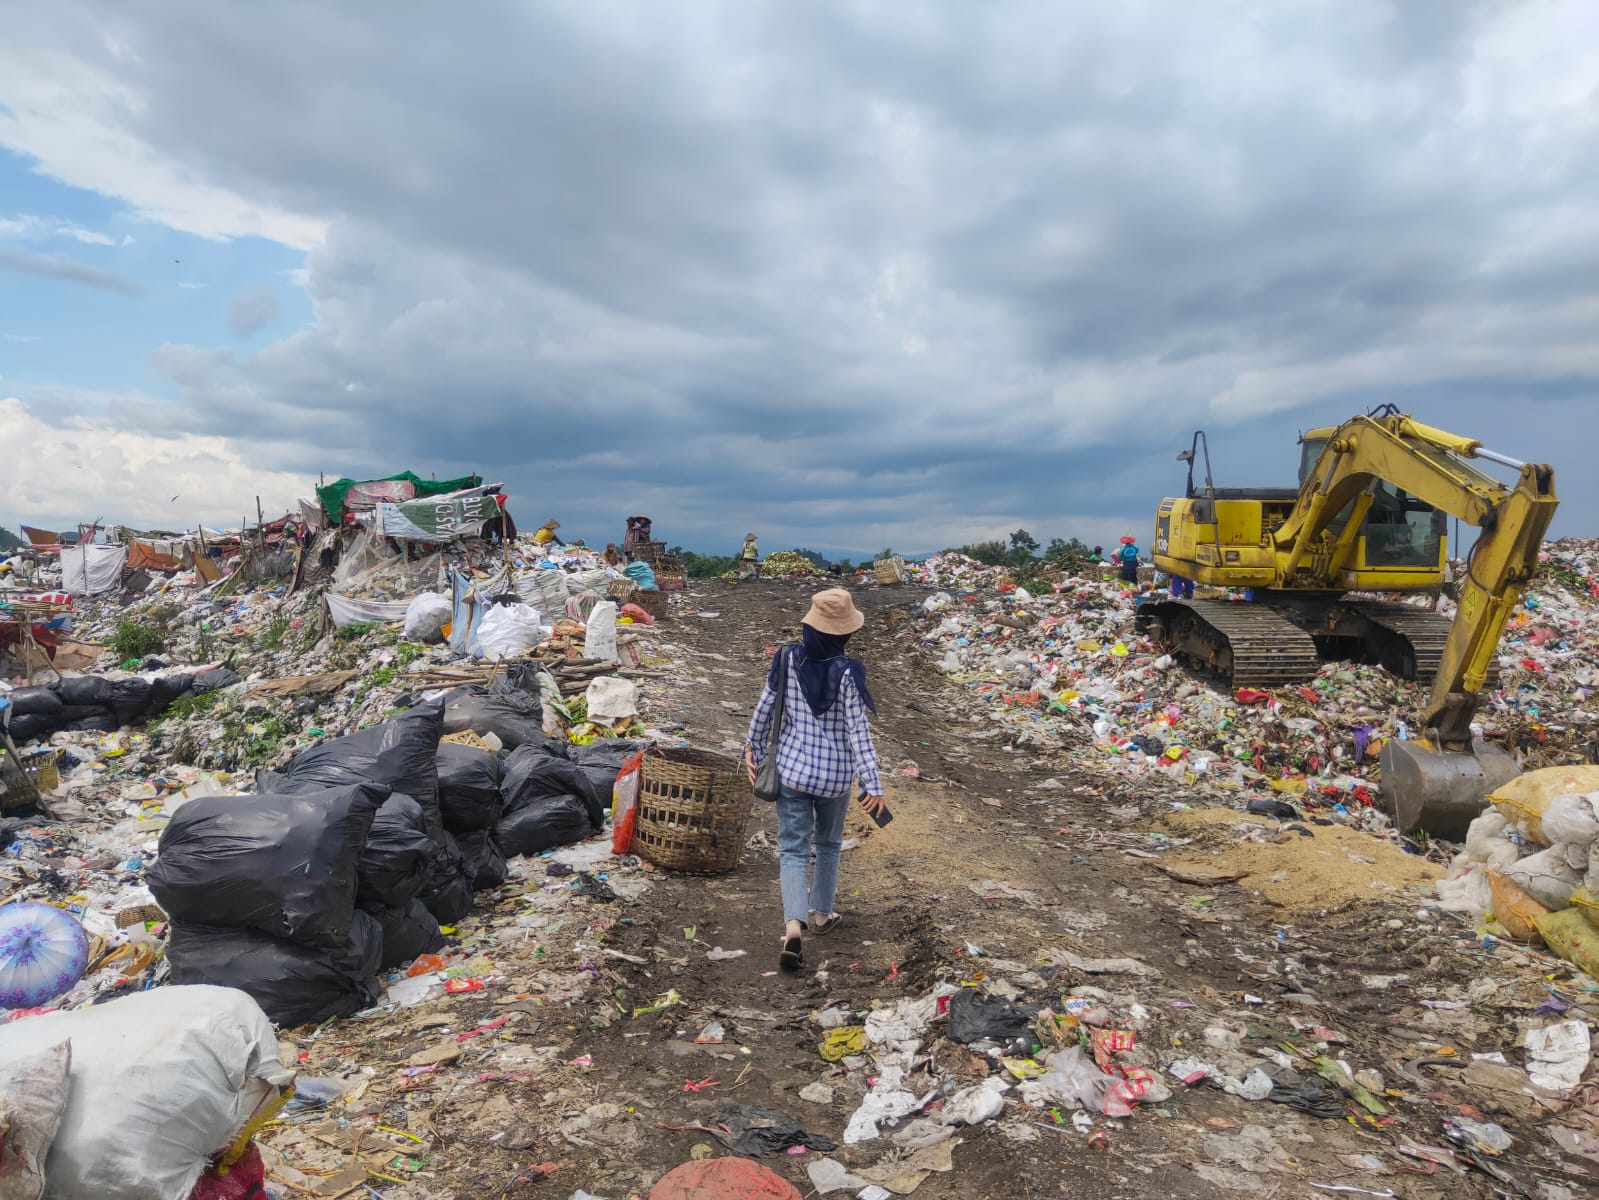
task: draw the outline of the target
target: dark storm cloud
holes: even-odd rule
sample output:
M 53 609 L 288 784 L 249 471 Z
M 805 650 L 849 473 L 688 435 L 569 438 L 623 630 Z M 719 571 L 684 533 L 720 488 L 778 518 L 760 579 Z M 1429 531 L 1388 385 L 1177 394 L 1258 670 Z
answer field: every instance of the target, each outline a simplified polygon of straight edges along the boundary
M 0 248 L 0 269 L 133 296 L 138 295 L 141 289 L 134 281 L 113 271 L 98 268 L 61 254 L 42 254 L 16 249 Z
M 364 13 L 327 4 L 52 13 L 49 39 L 138 92 L 142 103 L 115 110 L 124 132 L 205 182 L 329 226 L 306 266 L 316 325 L 248 355 L 172 344 L 151 359 L 182 397 L 185 428 L 249 439 L 256 466 L 309 472 L 482 471 L 510 484 L 522 513 L 602 535 L 626 511 L 650 511 L 673 541 L 726 540 L 753 523 L 774 539 L 831 547 L 923 549 L 1017 527 L 1102 541 L 1125 527 L 1144 534 L 1157 498 L 1182 488 L 1175 455 L 1198 425 L 1214 433 L 1221 481 L 1291 482 L 1297 433 L 1397 397 L 1428 420 L 1565 469 L 1559 530 L 1599 532 L 1599 490 L 1570 449 L 1599 434 L 1599 352 L 1591 342 L 1599 248 L 1593 69 L 1537 35 L 1535 8 L 1395 1 L 1356 4 L 1122 5 L 1069 11 L 1041 3 L 484 6 L 462 15 L 426 4 L 387 5 L 380 29 Z M 170 421 L 172 414 L 128 408 L 127 420 Z

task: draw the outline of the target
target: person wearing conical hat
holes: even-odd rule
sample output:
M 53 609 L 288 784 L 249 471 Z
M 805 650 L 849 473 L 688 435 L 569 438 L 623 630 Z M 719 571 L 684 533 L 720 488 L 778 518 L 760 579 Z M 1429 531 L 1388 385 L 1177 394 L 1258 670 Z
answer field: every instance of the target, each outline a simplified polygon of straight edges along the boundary
M 740 560 L 743 571 L 759 579 L 760 569 L 760 554 L 755 532 L 751 532 L 746 534 L 740 556 Z
M 845 589 L 833 588 L 816 593 L 803 622 L 801 643 L 779 648 L 751 722 L 744 759 L 752 784 L 769 751 L 778 689 L 783 689 L 783 714 L 776 750 L 781 793 L 777 800 L 780 882 L 785 924 L 779 963 L 791 973 L 803 965 L 803 934 L 827 935 L 844 920 L 835 907 L 843 829 L 853 787 L 858 782 L 863 805 L 873 817 L 886 812 L 881 776 L 867 714 L 875 709 L 861 661 L 845 655 L 848 639 L 864 625 L 864 618 Z M 808 884 L 806 875 L 813 851 L 816 865 Z

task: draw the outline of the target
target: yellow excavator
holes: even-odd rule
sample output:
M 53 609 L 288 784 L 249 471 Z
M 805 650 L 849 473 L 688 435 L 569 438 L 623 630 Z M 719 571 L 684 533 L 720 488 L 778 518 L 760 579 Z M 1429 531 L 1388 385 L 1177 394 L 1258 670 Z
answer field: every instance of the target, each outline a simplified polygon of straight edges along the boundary
M 1386 742 L 1380 760 L 1384 802 L 1399 827 L 1458 840 L 1491 791 L 1518 772 L 1508 753 L 1472 737 L 1472 723 L 1481 693 L 1495 676 L 1498 643 L 1519 596 L 1536 569 L 1541 543 L 1558 504 L 1551 466 L 1524 463 L 1487 449 L 1478 441 L 1430 427 L 1388 405 L 1334 427 L 1302 434 L 1299 488 L 1216 488 L 1212 480 L 1206 435 L 1201 430 L 1178 459 L 1189 464 L 1186 496 L 1163 499 L 1157 512 L 1153 556 L 1156 567 L 1182 581 L 1239 590 L 1245 600 L 1176 598 L 1147 601 L 1138 610 L 1136 625 L 1191 668 L 1238 688 L 1274 688 L 1311 678 L 1325 658 L 1367 662 L 1431 686 L 1420 740 Z M 1374 593 L 1438 594 L 1445 586 L 1449 515 L 1481 530 L 1467 558 L 1454 620 L 1414 605 L 1377 598 Z M 1475 459 L 1518 472 L 1515 484 L 1505 484 L 1472 464 Z M 1194 475 L 1202 455 L 1205 486 L 1196 488 Z

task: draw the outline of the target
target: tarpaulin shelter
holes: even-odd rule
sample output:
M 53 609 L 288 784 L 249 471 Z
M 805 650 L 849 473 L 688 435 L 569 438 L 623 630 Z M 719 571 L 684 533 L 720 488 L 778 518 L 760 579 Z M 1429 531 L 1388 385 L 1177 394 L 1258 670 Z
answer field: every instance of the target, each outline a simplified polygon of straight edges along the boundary
M 63 546 L 61 553 L 62 583 L 65 590 L 76 595 L 93 595 L 115 590 L 128 557 L 128 548 L 120 544 L 86 543 L 75 547 Z
M 499 491 L 501 483 L 399 503 L 381 502 L 376 506 L 373 525 L 375 531 L 385 536 L 410 541 L 439 542 L 479 535 L 486 523 L 499 520 L 506 498 Z
M 323 510 L 334 524 L 342 523 L 349 512 L 371 510 L 380 502 L 400 502 L 480 487 L 483 481 L 476 474 L 449 480 L 425 480 L 411 472 L 406 471 L 380 480 L 358 481 L 345 478 L 315 489 Z

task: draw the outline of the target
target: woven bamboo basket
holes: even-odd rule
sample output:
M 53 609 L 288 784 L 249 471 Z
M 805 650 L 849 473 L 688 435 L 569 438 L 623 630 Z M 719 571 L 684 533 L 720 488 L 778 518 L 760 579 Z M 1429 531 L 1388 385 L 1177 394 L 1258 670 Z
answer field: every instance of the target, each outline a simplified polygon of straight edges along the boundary
M 904 563 L 896 558 L 879 560 L 873 567 L 874 581 L 880 585 L 890 585 L 903 583 L 905 579 L 905 570 Z
M 729 871 L 738 866 L 754 795 L 743 765 L 731 757 L 692 748 L 653 750 L 644 756 L 633 847 L 635 853 L 660 867 L 687 872 L 716 873 Z
M 629 602 L 636 605 L 654 618 L 659 619 L 665 616 L 668 608 L 666 594 L 661 591 L 647 591 L 639 590 L 629 598 Z

